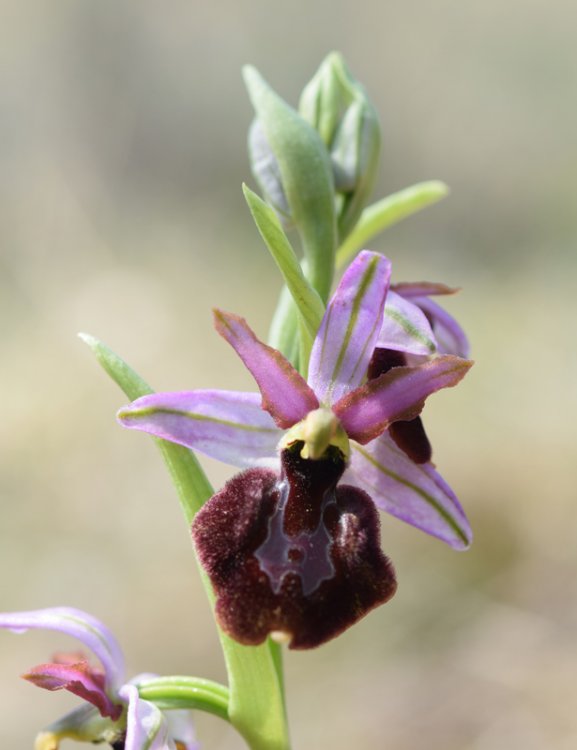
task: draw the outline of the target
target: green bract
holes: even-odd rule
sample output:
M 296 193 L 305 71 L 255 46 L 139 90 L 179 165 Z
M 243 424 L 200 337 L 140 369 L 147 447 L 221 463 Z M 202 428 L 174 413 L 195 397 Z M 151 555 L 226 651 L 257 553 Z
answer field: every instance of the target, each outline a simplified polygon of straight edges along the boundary
M 283 196 L 288 214 L 300 236 L 307 265 L 307 277 L 322 299 L 326 301 L 330 293 L 334 270 L 334 257 L 337 241 L 332 168 L 326 148 L 316 130 L 279 96 L 270 87 L 254 67 L 248 66 L 244 69 L 244 77 L 259 125 L 272 154 L 280 185 L 271 188 L 270 171 L 262 172 L 254 161 L 252 165 L 255 175 L 267 197 L 273 195 Z M 279 208 L 280 199 L 272 202 Z
M 449 189 L 445 183 L 437 180 L 433 180 L 413 185 L 388 196 L 365 208 L 360 218 L 352 231 L 338 249 L 336 259 L 338 269 L 344 268 L 366 244 L 378 234 L 391 226 L 447 196 Z
M 300 264 L 275 212 L 245 185 L 243 190 L 253 218 L 262 237 L 283 276 L 284 280 L 297 309 L 300 335 L 300 362 L 308 362 L 313 341 L 324 313 L 324 306 L 318 294 L 306 279 Z M 285 326 L 283 330 L 290 335 L 286 342 L 287 346 L 294 342 L 295 331 Z

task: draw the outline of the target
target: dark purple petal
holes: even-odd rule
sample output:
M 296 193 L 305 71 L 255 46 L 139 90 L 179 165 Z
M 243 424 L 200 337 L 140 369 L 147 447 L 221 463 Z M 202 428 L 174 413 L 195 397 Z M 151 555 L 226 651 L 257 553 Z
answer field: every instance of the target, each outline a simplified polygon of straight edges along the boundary
M 442 388 L 454 386 L 459 382 L 473 363 L 453 356 L 443 356 L 415 367 L 395 367 L 385 374 L 367 383 L 339 401 L 333 408 L 349 437 L 364 445 L 378 436 L 392 423 L 398 420 L 410 420 L 419 415 L 428 396 Z
M 420 416 L 408 421 L 398 421 L 391 424 L 388 431 L 390 436 L 398 447 L 413 461 L 420 464 L 430 462 L 432 457 L 432 447 L 424 428 L 423 423 Z
M 416 463 L 425 463 L 430 461 L 432 457 L 432 448 L 424 429 L 420 416 L 408 421 L 397 421 L 390 425 L 388 432 L 397 445 Z M 373 353 L 367 373 L 368 380 L 372 380 L 388 372 L 394 367 L 407 365 L 405 355 L 401 352 L 385 349 L 377 348 Z
M 394 367 L 402 367 L 407 365 L 406 357 L 403 352 L 380 348 L 376 348 L 373 353 L 367 371 L 367 380 L 373 380 L 386 373 Z
M 318 408 L 319 404 L 316 396 L 299 373 L 293 367 L 278 351 L 266 345 L 257 338 L 244 319 L 232 314 L 215 309 L 214 313 L 216 330 L 235 350 L 255 379 L 262 394 L 262 407 L 268 411 L 278 426 L 284 429 L 291 427 L 305 417 L 308 412 Z
M 433 355 L 437 349 L 437 343 L 432 329 L 427 317 L 417 304 L 404 298 L 393 291 L 389 291 L 386 301 L 383 321 L 376 346 L 382 348 L 401 351 L 417 355 Z
M 52 691 L 64 689 L 78 696 L 95 706 L 103 717 L 109 717 L 115 721 L 119 718 L 123 709 L 122 705 L 113 703 L 105 689 L 105 679 L 103 674 L 93 669 L 85 659 L 72 663 L 49 663 L 36 666 L 22 677 L 39 687 Z
M 462 508 L 452 490 L 431 464 L 415 464 L 394 443 L 386 433 L 365 447 L 353 446 L 351 464 L 343 479 L 369 492 L 378 507 L 396 517 L 446 542 L 454 548 L 463 549 L 469 546 L 472 538 L 470 526 Z
M 119 411 L 118 419 L 123 426 L 144 431 L 153 435 L 200 451 L 218 460 L 240 467 L 260 465 L 267 461 L 276 461 L 277 445 L 282 433 L 276 426 L 271 416 L 261 408 L 261 394 L 211 390 L 192 391 L 169 393 L 158 393 L 142 397 Z
M 431 322 L 438 346 L 438 352 L 444 354 L 453 354 L 465 358 L 469 356 L 470 349 L 468 339 L 464 331 L 454 318 L 435 302 L 427 298 L 423 297 L 412 300 L 425 312 Z
M 394 570 L 379 548 L 379 519 L 371 499 L 355 487 L 335 486 L 344 469 L 344 461 L 338 449 L 329 450 L 326 457 L 315 461 L 302 459 L 299 445 L 282 452 L 283 474 L 279 477 L 275 472 L 259 469 L 248 470 L 234 477 L 197 514 L 192 530 L 199 556 L 217 594 L 216 613 L 221 627 L 233 638 L 246 645 L 260 644 L 271 633 L 281 634 L 294 650 L 315 647 L 336 636 L 371 610 L 391 598 L 396 588 Z
M 356 388 L 363 380 L 382 325 L 384 305 L 390 279 L 391 265 L 388 259 L 379 254 L 363 251 L 349 266 L 329 304 L 314 343 L 309 366 L 309 382 L 321 403 L 331 405 Z
M 124 673 L 124 659 L 119 645 L 110 631 L 101 622 L 91 615 L 80 610 L 66 607 L 58 607 L 39 610 L 0 614 L 0 628 L 5 628 L 17 632 L 23 632 L 29 629 L 45 629 L 59 631 L 77 638 L 97 656 L 104 667 L 107 687 L 114 689 L 122 682 Z

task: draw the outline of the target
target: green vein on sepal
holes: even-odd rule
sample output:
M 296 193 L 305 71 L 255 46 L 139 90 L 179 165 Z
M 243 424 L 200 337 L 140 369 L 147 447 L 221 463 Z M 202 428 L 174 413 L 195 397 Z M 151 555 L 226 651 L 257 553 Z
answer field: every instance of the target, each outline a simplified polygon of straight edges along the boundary
M 341 269 L 351 261 L 359 250 L 366 249 L 366 243 L 382 231 L 400 221 L 437 202 L 448 195 L 449 189 L 447 185 L 440 181 L 433 180 L 416 184 L 388 196 L 364 209 L 359 220 L 349 235 L 337 250 L 336 261 L 337 269 Z
M 370 262 L 367 266 L 360 281 L 354 298 L 346 330 L 343 335 L 343 339 L 339 353 L 336 359 L 331 379 L 333 383 L 337 381 L 340 370 L 344 362 L 355 327 L 357 326 L 359 313 L 364 298 L 371 285 L 376 273 L 378 256 L 373 256 Z M 328 324 L 326 330 L 328 335 L 329 328 Z
M 448 510 L 443 507 L 437 500 L 415 483 L 403 477 L 378 461 L 373 455 L 358 444 L 354 444 L 352 448 L 362 454 L 365 459 L 381 472 L 400 484 L 408 488 L 417 494 L 430 505 L 447 524 L 459 537 L 463 542 L 466 548 L 469 546 L 470 542 L 466 534 L 458 523 Z M 374 491 L 377 492 L 377 487 Z
M 136 423 L 140 419 L 147 416 L 160 414 L 181 416 L 191 420 L 191 421 L 206 422 L 231 428 L 246 432 L 267 433 L 278 433 L 278 428 L 270 428 L 247 424 L 242 422 L 223 419 L 182 409 L 163 407 L 142 407 L 137 410 L 135 409 L 128 411 L 120 411 L 119 415 L 125 421 L 134 420 Z
M 299 316 L 303 324 L 301 339 L 301 361 L 308 362 L 308 357 L 313 341 L 321 322 L 324 312 L 324 306 L 319 295 L 307 280 L 296 255 L 280 223 L 275 211 L 248 187 L 243 185 L 244 195 L 254 220 L 263 239 L 282 275 L 296 305 Z
M 229 693 L 228 688 L 215 682 L 199 678 L 183 676 L 171 676 L 146 679 L 137 684 L 140 697 L 156 704 L 161 710 L 182 709 L 189 709 L 202 710 L 228 720 L 228 709 Z
M 425 335 L 421 333 L 417 327 L 411 322 L 407 316 L 403 315 L 397 311 L 385 306 L 384 311 L 384 315 L 395 321 L 403 330 L 406 334 L 415 340 L 423 344 L 432 355 L 436 350 L 435 342 Z
M 290 750 L 281 673 L 277 664 L 278 657 L 269 641 L 258 647 L 242 646 L 227 636 L 217 627 L 226 664 L 229 681 L 228 719 L 244 738 L 251 750 Z M 195 512 L 213 495 L 213 490 L 193 452 L 188 449 L 161 439 L 154 438 L 160 448 L 177 492 L 188 526 L 192 522 Z M 125 362 L 109 348 L 93 336 L 84 333 L 79 336 L 90 348 L 105 371 L 131 400 L 154 392 L 152 388 Z M 199 566 L 201 578 L 212 608 L 215 599 L 209 579 L 203 569 Z

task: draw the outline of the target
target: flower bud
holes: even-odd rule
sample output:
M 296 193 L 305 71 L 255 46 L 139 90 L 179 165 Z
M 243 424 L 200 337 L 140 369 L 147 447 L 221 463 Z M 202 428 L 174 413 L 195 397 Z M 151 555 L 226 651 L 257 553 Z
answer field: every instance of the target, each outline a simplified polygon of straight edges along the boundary
M 275 210 L 285 228 L 289 228 L 292 224 L 290 214 L 290 209 L 282 182 L 281 172 L 278 161 L 267 139 L 262 125 L 258 119 L 254 119 L 249 129 L 248 142 L 249 157 L 253 174 L 258 183 L 264 198 Z
M 302 92 L 299 108 L 300 114 L 318 131 L 330 154 L 337 197 L 337 218 L 340 243 L 344 240 L 356 223 L 365 206 L 375 181 L 381 140 L 380 128 L 376 112 L 367 95 L 363 86 L 352 77 L 341 55 L 337 53 L 331 53 L 325 59 L 316 74 Z
M 289 217 L 300 235 L 306 262 L 307 278 L 323 300 L 327 299 L 331 288 L 334 271 L 336 243 L 336 225 L 333 176 L 329 156 L 321 138 L 315 129 L 277 94 L 254 68 L 247 66 L 244 70 L 245 82 L 256 113 L 257 123 L 252 127 L 249 139 L 249 146 L 253 171 L 267 199 L 287 221 Z

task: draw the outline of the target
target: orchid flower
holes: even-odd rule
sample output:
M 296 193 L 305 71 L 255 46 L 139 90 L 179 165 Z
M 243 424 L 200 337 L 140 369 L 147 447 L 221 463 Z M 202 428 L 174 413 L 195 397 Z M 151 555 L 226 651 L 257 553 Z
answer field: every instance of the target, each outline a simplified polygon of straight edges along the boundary
M 429 297 L 435 295 L 449 295 L 459 291 L 443 284 L 426 282 L 406 283 L 393 285 L 387 296 L 383 324 L 367 373 L 369 381 L 386 373 L 393 367 L 418 364 L 437 354 L 451 354 L 464 358 L 469 357 L 469 344 L 465 333 L 455 319 Z M 395 444 L 417 464 L 431 463 L 432 449 L 419 415 L 412 420 L 395 422 L 388 430 L 389 443 L 393 450 Z M 382 443 L 388 440 L 384 435 Z
M 180 710 L 163 712 L 154 704 L 139 697 L 138 684 L 143 676 L 124 682 L 124 658 L 120 647 L 111 632 L 98 620 L 85 612 L 71 608 L 60 607 L 31 611 L 0 614 L 0 627 L 20 633 L 30 629 L 56 630 L 76 638 L 96 656 L 100 663 L 98 667 L 91 665 L 82 653 L 57 654 L 52 662 L 39 665 L 31 669 L 23 677 L 37 686 L 53 691 L 64 689 L 82 698 L 86 704 L 64 716 L 38 735 L 35 746 L 37 750 L 57 750 L 63 737 L 90 742 L 108 742 L 116 750 L 198 750 L 189 712 Z
M 290 643 L 291 648 L 311 648 L 333 637 L 392 596 L 396 587 L 394 569 L 379 548 L 379 528 L 375 505 L 460 549 L 470 540 L 469 524 L 454 494 L 429 463 L 417 464 L 386 435 L 391 425 L 418 417 L 428 396 L 442 388 L 457 385 L 472 363 L 451 354 L 442 354 L 410 366 L 395 367 L 372 379 L 366 380 L 373 353 L 381 340 L 391 272 L 391 262 L 380 254 L 364 251 L 350 264 L 326 310 L 314 342 L 308 367 L 307 382 L 279 352 L 260 341 L 241 317 L 215 310 L 215 327 L 239 355 L 259 386 L 260 394 L 207 390 L 146 395 L 119 411 L 120 424 L 198 450 L 227 463 L 249 469 L 237 475 L 206 503 L 193 522 L 193 535 L 201 561 L 217 594 L 216 613 L 223 630 L 244 644 L 258 644 L 271 634 Z M 394 333 L 405 352 L 415 347 L 413 327 L 398 325 Z M 394 293 L 392 299 L 414 314 L 418 308 Z M 433 344 L 417 354 L 432 354 L 437 344 Z

